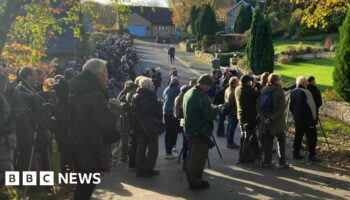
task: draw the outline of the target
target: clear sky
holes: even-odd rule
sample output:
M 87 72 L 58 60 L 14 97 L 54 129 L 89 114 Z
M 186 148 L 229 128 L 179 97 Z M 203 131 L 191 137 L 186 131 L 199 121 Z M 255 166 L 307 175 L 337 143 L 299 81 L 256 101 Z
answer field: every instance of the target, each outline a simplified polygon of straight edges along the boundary
M 127 3 L 130 3 L 134 5 L 147 6 L 153 6 L 168 7 L 168 0 L 121 0 Z M 106 4 L 112 0 L 92 0 L 94 1 Z

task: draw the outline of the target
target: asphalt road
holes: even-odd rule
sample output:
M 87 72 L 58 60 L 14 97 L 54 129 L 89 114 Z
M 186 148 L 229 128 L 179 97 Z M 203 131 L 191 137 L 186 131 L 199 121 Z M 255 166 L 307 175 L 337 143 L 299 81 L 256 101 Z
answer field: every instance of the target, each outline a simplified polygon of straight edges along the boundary
M 165 160 L 164 134 L 159 137 L 159 155 L 156 168 L 160 170 L 160 176 L 149 178 L 136 178 L 134 171 L 129 170 L 127 164 L 119 163 L 113 168 L 111 173 L 107 174 L 100 185 L 98 185 L 93 195 L 93 199 L 97 200 L 128 199 L 152 200 L 171 199 L 206 199 L 211 200 L 234 199 L 331 199 L 339 200 L 342 199 L 350 199 L 350 181 L 349 177 L 337 175 L 345 172 L 337 169 L 312 165 L 303 161 L 299 162 L 294 162 L 291 158 L 291 141 L 287 142 L 289 152 L 287 156 L 288 161 L 292 163 L 291 168 L 282 170 L 277 168 L 262 168 L 258 165 L 237 165 L 238 157 L 238 150 L 226 149 L 226 138 L 215 138 L 223 155 L 223 159 L 220 158 L 216 149 L 211 149 L 209 155 L 211 168 L 206 168 L 204 178 L 210 182 L 212 188 L 202 191 L 189 191 L 185 174 L 180 167 L 183 165 L 177 163 L 177 159 L 173 160 Z M 147 43 L 137 43 L 137 48 L 140 59 L 140 68 L 153 67 L 160 67 L 163 75 L 163 87 L 158 93 L 159 97 L 168 80 L 170 67 L 166 52 L 162 51 L 169 45 L 163 45 Z M 178 63 L 175 63 L 181 83 L 187 83 L 189 77 L 196 76 L 197 74 Z M 177 148 L 180 149 L 182 142 L 182 135 L 178 136 Z M 236 135 L 235 139 L 238 144 L 239 130 L 236 130 Z M 277 163 L 277 155 L 274 155 L 275 162 Z

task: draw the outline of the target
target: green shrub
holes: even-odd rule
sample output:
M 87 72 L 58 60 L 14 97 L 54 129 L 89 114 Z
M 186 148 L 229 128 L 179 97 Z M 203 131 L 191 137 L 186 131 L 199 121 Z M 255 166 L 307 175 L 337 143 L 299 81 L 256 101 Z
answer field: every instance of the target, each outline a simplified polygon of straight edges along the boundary
M 211 45 L 215 43 L 215 39 L 214 36 L 210 35 L 205 35 L 202 40 L 201 43 L 202 51 L 205 52 L 206 52 L 206 51 Z
M 306 37 L 315 35 L 319 34 L 319 31 L 318 30 L 313 28 L 309 28 L 305 25 L 299 25 L 296 29 L 296 34 L 300 37 Z
M 203 35 L 214 35 L 218 30 L 218 24 L 217 24 L 215 12 L 212 6 L 209 3 L 202 6 L 195 22 L 195 27 L 196 37 L 199 41 L 200 40 L 205 36 Z
M 257 7 L 254 12 L 253 20 L 251 30 L 251 34 L 248 41 L 247 48 L 247 52 L 248 64 L 254 74 L 260 74 L 264 72 L 273 72 L 274 68 L 274 50 L 272 40 L 271 29 L 271 25 L 268 17 L 261 14 L 259 6 Z
M 240 8 L 237 18 L 235 22 L 234 31 L 235 33 L 239 33 L 241 34 L 250 29 L 251 24 L 252 20 L 252 10 L 250 6 L 247 6 L 245 5 Z
M 195 51 L 198 46 L 197 43 L 191 43 L 190 46 L 190 51 L 193 52 Z
M 248 61 L 246 56 L 244 56 L 244 57 L 238 60 L 237 65 L 238 68 L 245 69 L 249 70 Z
M 347 15 L 340 29 L 340 41 L 336 51 L 336 64 L 333 73 L 333 85 L 335 89 L 342 98 L 346 101 L 350 101 L 350 46 L 350 8 L 347 13 Z
M 130 33 L 128 29 L 124 28 L 116 29 L 118 28 L 102 28 L 101 31 L 103 33 L 108 34 L 106 35 L 110 34 L 114 34 L 116 33 L 121 34 L 128 33 L 128 34 Z
M 93 34 L 92 32 L 88 38 L 88 42 L 87 49 L 85 53 L 88 55 L 92 55 L 96 48 L 96 45 L 101 43 L 105 41 L 107 39 L 108 35 L 104 33 L 100 32 L 93 32 Z
M 339 102 L 343 101 L 343 100 L 336 91 L 332 89 L 333 90 L 326 89 L 322 94 L 323 99 L 326 100 L 331 101 L 335 101 Z

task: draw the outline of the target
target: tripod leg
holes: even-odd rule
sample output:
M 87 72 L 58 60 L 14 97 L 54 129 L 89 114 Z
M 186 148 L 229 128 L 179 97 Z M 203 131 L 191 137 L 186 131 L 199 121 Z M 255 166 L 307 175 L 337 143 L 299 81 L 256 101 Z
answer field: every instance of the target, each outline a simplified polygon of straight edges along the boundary
M 212 136 L 212 138 L 214 142 L 219 155 L 221 159 L 223 159 L 222 155 L 216 141 L 214 136 Z
M 182 147 L 178 158 L 177 162 L 180 163 L 180 160 L 183 153 L 183 147 Z
M 29 162 L 28 171 L 31 171 L 33 158 L 34 154 L 35 147 L 37 136 L 37 131 L 35 131 L 33 137 L 33 142 L 31 150 L 30 158 Z M 26 186 L 25 185 L 23 194 L 22 198 L 23 200 L 27 199 L 27 196 L 28 186 Z
M 318 119 L 319 124 L 322 132 L 325 138 L 325 140 L 327 144 L 329 150 L 330 150 L 330 146 L 326 135 L 322 125 L 320 119 Z

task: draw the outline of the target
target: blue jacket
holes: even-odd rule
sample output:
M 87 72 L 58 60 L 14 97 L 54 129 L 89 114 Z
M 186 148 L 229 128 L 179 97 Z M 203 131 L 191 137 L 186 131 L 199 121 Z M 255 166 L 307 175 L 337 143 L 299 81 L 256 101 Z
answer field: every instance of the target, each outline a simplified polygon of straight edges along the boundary
M 180 92 L 179 83 L 173 82 L 175 83 L 170 83 L 166 89 L 164 90 L 163 95 L 164 102 L 163 107 L 163 113 L 165 114 L 169 114 L 173 115 L 173 110 L 175 98 L 177 97 Z

